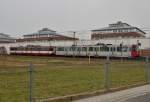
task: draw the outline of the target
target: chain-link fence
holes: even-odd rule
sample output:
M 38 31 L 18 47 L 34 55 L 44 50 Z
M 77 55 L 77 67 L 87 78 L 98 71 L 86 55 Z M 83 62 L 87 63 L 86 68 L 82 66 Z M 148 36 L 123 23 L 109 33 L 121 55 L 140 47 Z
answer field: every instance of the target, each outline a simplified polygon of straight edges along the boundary
M 16 59 L 15 58 L 17 57 L 1 56 L 0 57 L 0 102 L 23 102 L 21 101 L 27 102 L 28 100 L 28 81 L 29 77 L 28 72 L 28 62 L 25 63 L 25 62 L 20 61 Z
M 87 92 L 92 92 L 98 90 L 105 90 L 107 91 L 113 88 L 118 88 L 137 84 L 148 83 L 150 80 L 150 68 L 149 57 L 146 58 L 134 60 L 121 59 L 113 60 L 107 57 L 107 59 L 93 58 L 90 59 L 86 58 L 72 58 L 56 57 L 52 57 L 26 56 L 0 56 L 0 102 L 33 102 L 37 100 L 47 99 L 50 98 L 62 96 L 82 93 Z

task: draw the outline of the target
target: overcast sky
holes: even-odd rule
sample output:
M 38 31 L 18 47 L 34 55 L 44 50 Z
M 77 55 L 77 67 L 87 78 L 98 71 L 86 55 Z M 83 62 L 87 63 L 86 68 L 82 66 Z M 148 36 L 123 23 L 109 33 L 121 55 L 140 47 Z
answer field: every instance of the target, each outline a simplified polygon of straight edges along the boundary
M 28 34 L 36 32 L 42 28 L 47 27 L 53 30 L 55 30 L 59 32 L 77 30 L 77 31 L 82 30 L 88 30 L 100 28 L 107 26 L 111 23 L 114 23 L 118 21 L 122 21 L 141 28 L 150 28 L 150 0 L 0 0 L 0 32 L 7 33 L 5 34 L 9 34 L 12 36 L 21 36 L 24 34 Z

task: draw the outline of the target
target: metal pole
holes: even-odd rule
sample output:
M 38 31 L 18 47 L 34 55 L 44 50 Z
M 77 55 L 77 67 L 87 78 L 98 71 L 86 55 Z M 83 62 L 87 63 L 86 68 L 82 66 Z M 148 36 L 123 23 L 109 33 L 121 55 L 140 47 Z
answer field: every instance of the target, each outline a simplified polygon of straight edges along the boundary
M 76 32 L 73 32 L 74 43 L 74 47 L 76 45 L 75 42 L 75 36 Z
M 106 90 L 109 90 L 110 88 L 110 77 L 109 74 L 110 76 L 110 71 L 109 66 L 110 62 L 108 61 L 110 61 L 110 57 L 108 56 L 107 55 L 107 59 L 105 63 L 104 74 L 105 86 Z
M 89 53 L 89 65 L 91 61 L 91 57 Z
M 121 44 L 121 62 L 123 62 L 123 41 Z
M 75 48 L 76 44 L 75 43 L 76 43 L 75 40 L 75 36 L 76 32 L 73 32 L 74 44 L 73 45 L 73 59 L 75 56 Z
M 33 102 L 33 94 L 32 90 L 33 86 L 32 88 L 33 76 L 33 66 L 32 62 L 30 62 L 29 69 L 29 102 Z
M 145 64 L 145 68 L 144 72 L 145 76 L 145 81 L 147 84 L 148 80 L 148 69 L 149 65 L 148 67 L 149 59 L 149 57 L 146 57 Z

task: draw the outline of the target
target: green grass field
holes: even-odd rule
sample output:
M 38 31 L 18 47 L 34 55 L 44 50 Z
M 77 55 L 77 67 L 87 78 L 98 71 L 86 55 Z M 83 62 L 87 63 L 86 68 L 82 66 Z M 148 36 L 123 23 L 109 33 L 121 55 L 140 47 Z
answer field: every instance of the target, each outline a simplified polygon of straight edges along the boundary
M 39 57 L 15 56 L 11 56 L 3 57 L 5 56 L 0 56 L 0 102 L 27 102 L 28 100 L 29 90 L 28 85 L 29 87 L 28 81 L 29 83 L 29 71 L 28 67 L 30 62 L 32 61 L 34 65 L 33 86 L 33 93 L 34 99 L 38 100 L 39 99 L 43 99 L 55 97 L 86 92 L 91 92 L 97 90 L 104 90 L 104 66 L 105 60 L 101 59 L 91 59 L 91 63 L 88 62 L 88 58 L 66 58 L 56 57 L 58 58 L 52 57 Z M 110 68 L 111 88 L 115 88 L 138 83 L 144 83 L 144 69 L 145 63 L 141 61 L 125 61 L 121 62 L 120 60 L 112 60 L 111 63 Z

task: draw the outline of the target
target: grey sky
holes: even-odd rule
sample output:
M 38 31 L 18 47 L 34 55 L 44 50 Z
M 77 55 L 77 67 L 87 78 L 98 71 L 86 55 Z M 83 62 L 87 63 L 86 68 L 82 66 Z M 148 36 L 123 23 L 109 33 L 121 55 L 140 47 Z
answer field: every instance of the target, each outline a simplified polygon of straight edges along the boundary
M 149 23 L 150 15 L 150 8 L 149 3 L 150 5 L 150 0 L 0 0 L 0 32 L 7 33 L 11 35 L 12 36 L 22 36 L 20 35 L 36 32 L 40 29 L 44 27 L 47 27 L 54 30 L 58 31 L 58 32 L 74 30 L 86 30 L 95 29 L 107 26 L 110 23 L 114 23 L 118 21 L 121 21 L 126 22 L 134 26 L 137 26 L 141 28 L 150 28 L 150 21 Z

